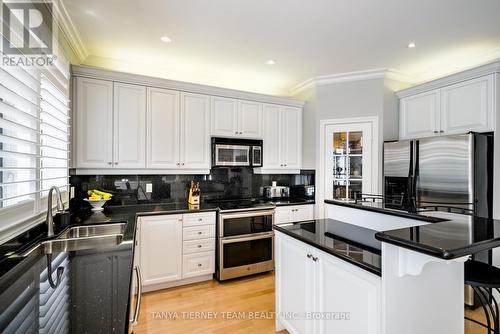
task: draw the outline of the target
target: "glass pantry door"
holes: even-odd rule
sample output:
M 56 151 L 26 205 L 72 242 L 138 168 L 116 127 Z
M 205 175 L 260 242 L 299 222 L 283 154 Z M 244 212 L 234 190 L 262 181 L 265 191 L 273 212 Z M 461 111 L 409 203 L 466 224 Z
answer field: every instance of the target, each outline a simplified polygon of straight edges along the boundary
M 327 148 L 327 166 L 326 185 L 327 187 L 326 198 L 349 201 L 355 199 L 355 194 L 367 193 L 371 192 L 372 173 L 371 166 L 371 126 L 364 123 L 358 124 L 334 125 L 328 126 L 329 132 L 329 138 L 328 142 L 331 146 Z

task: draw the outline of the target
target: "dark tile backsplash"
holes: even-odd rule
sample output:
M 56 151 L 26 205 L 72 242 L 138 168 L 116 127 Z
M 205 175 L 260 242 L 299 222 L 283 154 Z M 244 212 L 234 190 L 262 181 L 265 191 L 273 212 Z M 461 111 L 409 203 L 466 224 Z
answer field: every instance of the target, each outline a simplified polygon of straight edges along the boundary
M 297 185 L 315 185 L 315 171 L 303 170 L 300 175 L 278 174 L 253 174 L 253 170 L 249 168 L 219 168 L 211 170 L 211 174 L 207 175 L 71 175 L 70 182 L 75 189 L 75 197 L 70 204 L 72 209 L 77 209 L 84 203 L 82 199 L 86 197 L 88 189 L 98 189 L 115 194 L 107 205 L 119 205 L 136 204 L 148 202 L 181 202 L 186 201 L 189 187 L 191 181 L 199 182 L 202 193 L 202 200 L 258 197 L 262 197 L 261 187 L 271 185 L 272 181 L 277 181 L 278 185 L 288 186 Z M 152 184 L 152 193 L 146 193 L 146 187 L 148 183 Z

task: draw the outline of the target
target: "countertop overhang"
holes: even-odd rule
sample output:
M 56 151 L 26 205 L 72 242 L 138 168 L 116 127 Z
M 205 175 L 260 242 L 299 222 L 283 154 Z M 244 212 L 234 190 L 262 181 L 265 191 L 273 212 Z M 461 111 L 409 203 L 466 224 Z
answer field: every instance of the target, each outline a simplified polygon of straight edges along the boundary
M 449 220 L 427 216 L 425 212 L 421 214 L 415 214 L 404 212 L 398 212 L 392 209 L 385 209 L 379 202 L 377 206 L 369 202 L 369 205 L 325 200 L 327 204 L 339 205 L 362 210 L 366 210 L 379 213 L 399 216 L 403 218 L 426 220 L 429 224 L 392 230 L 382 231 L 375 234 L 377 240 L 443 259 L 449 260 L 493 249 L 500 246 L 500 220 L 466 215 L 452 215 Z

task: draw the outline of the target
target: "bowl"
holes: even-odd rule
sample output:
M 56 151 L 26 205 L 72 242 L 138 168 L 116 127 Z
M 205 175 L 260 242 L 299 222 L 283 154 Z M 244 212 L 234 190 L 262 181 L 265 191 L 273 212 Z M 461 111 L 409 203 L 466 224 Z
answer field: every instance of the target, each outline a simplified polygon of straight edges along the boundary
M 99 200 L 83 199 L 92 206 L 92 210 L 95 211 L 102 211 L 103 209 L 103 205 L 110 199 L 101 199 Z

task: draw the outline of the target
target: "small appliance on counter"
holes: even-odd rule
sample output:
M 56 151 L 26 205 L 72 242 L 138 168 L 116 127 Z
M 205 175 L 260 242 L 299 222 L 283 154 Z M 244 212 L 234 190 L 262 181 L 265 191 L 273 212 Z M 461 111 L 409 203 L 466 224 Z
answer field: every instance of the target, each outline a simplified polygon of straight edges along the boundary
M 283 198 L 287 198 L 290 197 L 290 188 L 286 186 L 277 186 L 277 182 L 273 181 L 272 186 L 268 186 L 264 187 L 264 196 L 269 199 Z

